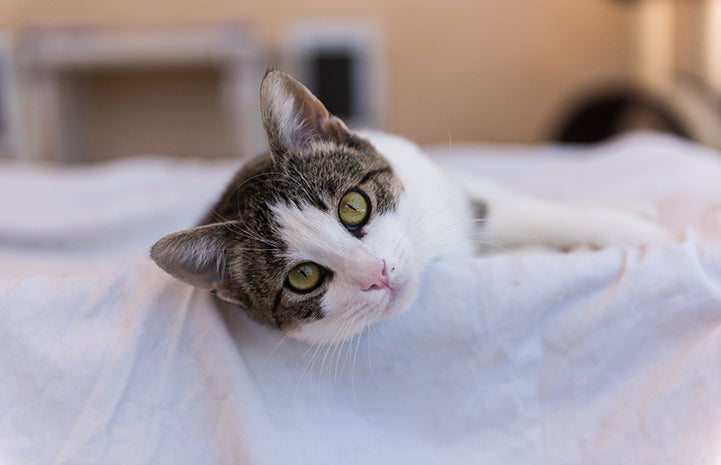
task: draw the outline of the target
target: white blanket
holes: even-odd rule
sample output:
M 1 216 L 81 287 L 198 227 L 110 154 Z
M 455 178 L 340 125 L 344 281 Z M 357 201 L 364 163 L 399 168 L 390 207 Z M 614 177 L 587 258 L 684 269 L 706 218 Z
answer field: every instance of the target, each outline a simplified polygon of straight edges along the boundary
M 655 206 L 662 222 L 685 233 L 679 244 L 637 249 L 625 247 L 567 254 L 544 252 L 480 257 L 439 263 L 427 272 L 420 297 L 407 314 L 375 326 L 342 346 L 309 347 L 249 321 L 239 312 L 219 313 L 209 296 L 170 279 L 148 260 L 145 252 L 158 236 L 195 223 L 232 174 L 232 164 L 138 159 L 69 171 L 0 165 L 0 379 L 0 464 L 9 464 L 575 464 L 721 464 L 721 154 L 666 137 L 637 134 L 593 149 L 468 147 L 434 150 L 448 168 L 474 171 L 543 197 L 573 202 Z

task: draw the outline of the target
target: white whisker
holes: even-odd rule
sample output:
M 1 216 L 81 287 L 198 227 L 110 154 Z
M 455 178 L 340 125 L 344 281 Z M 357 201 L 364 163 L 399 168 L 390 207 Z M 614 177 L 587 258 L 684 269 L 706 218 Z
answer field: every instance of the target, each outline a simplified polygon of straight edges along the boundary
M 281 338 L 278 342 L 273 348 L 268 355 L 264 361 L 265 364 L 269 363 L 269 362 L 277 351 L 283 344 L 287 339 L 287 334 L 283 334 Z

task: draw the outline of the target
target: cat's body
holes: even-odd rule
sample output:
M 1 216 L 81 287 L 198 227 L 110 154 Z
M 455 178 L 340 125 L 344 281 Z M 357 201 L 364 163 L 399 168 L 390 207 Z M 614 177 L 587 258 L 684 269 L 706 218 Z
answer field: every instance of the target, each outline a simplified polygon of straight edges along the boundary
M 267 74 L 261 87 L 261 109 L 271 151 L 243 166 L 201 226 L 166 236 L 153 246 L 151 255 L 158 265 L 180 280 L 215 293 L 219 298 L 242 307 L 253 319 L 309 342 L 333 342 L 345 339 L 374 322 L 408 310 L 417 294 L 422 274 L 431 260 L 470 255 L 485 244 L 494 247 L 545 246 L 562 249 L 580 246 L 633 245 L 671 241 L 674 237 L 662 227 L 627 213 L 601 209 L 576 209 L 521 196 L 479 179 L 449 176 L 428 159 L 416 145 L 399 137 L 373 132 L 352 132 L 338 119 L 332 116 L 312 94 L 293 78 L 275 70 Z

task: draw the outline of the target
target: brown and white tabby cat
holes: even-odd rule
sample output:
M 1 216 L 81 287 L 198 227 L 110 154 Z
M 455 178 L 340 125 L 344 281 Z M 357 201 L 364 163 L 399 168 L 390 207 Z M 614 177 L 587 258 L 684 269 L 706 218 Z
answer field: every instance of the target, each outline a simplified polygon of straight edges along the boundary
M 501 248 L 540 246 L 564 249 L 580 246 L 600 247 L 617 244 L 635 245 L 673 241 L 673 235 L 661 226 L 631 214 L 608 209 L 583 209 L 558 205 L 513 193 L 480 179 L 451 177 L 431 162 L 416 145 L 400 137 L 374 132 L 351 132 L 341 120 L 331 115 L 317 98 L 298 81 L 279 71 L 268 71 L 261 85 L 261 111 L 270 151 L 250 161 L 232 179 L 224 194 L 199 226 L 163 237 L 152 247 L 151 257 L 162 269 L 183 282 L 215 293 L 220 299 L 237 305 L 256 321 L 277 328 L 295 338 L 315 343 L 336 342 L 356 334 L 369 324 L 407 310 L 417 296 L 421 275 L 432 260 L 476 253 L 479 234 Z

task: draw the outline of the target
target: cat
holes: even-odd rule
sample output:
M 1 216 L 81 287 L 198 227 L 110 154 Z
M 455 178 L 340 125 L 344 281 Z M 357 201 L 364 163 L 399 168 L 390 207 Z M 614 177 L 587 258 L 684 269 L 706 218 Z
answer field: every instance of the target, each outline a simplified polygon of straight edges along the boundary
M 408 310 L 418 294 L 422 274 L 431 261 L 483 252 L 485 243 L 506 249 L 540 245 L 562 250 L 579 246 L 602 247 L 617 244 L 636 245 L 673 242 L 675 236 L 659 224 L 629 213 L 603 208 L 585 209 L 559 205 L 511 192 L 487 181 L 464 176 L 452 177 L 440 169 L 414 143 L 397 136 L 371 131 L 352 131 L 338 118 L 332 115 L 316 97 L 296 79 L 278 70 L 269 70 L 261 82 L 260 96 L 262 120 L 270 151 L 243 165 L 199 226 L 165 236 L 153 245 L 150 255 L 158 266 L 179 280 L 215 294 L 220 300 L 237 305 L 256 321 L 281 330 L 289 336 L 311 343 L 335 343 L 361 332 L 368 325 Z

